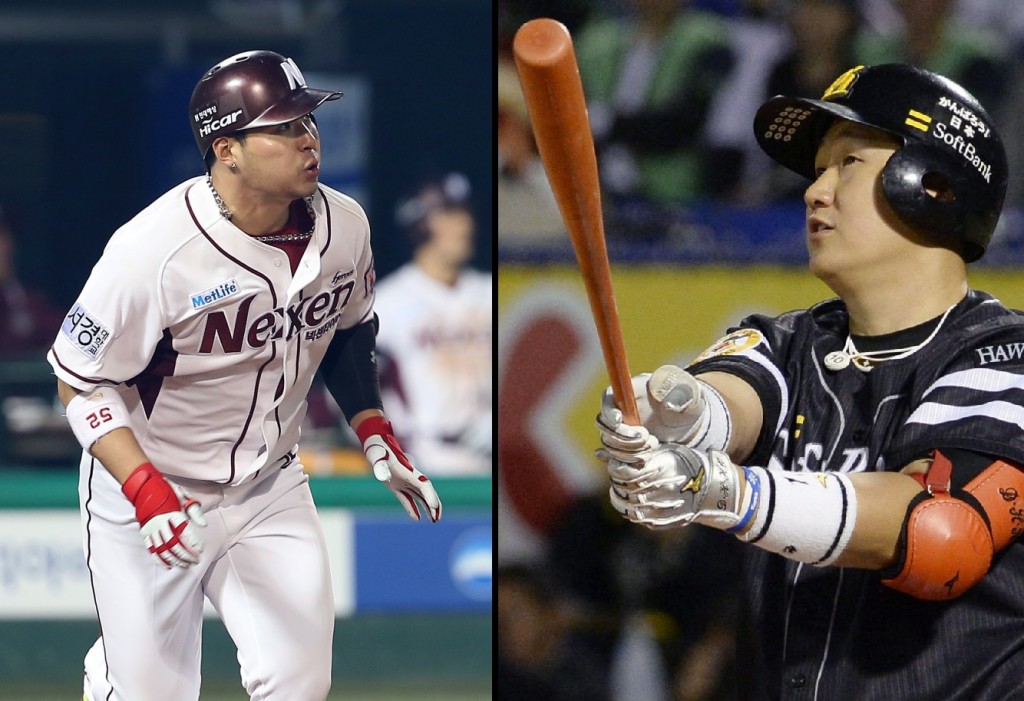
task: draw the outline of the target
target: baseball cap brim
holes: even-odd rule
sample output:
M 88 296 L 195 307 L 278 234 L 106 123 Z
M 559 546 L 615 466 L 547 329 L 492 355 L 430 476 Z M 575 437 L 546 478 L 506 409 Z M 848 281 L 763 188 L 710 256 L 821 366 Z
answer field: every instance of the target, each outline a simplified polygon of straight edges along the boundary
M 757 142 L 767 155 L 790 170 L 809 179 L 815 179 L 815 159 L 818 146 L 827 131 L 838 118 L 876 128 L 855 110 L 843 105 L 821 100 L 776 96 L 763 103 L 754 117 L 754 129 Z
M 300 91 L 296 91 L 286 99 L 280 102 L 246 125 L 245 129 L 281 124 L 301 117 L 312 112 L 325 102 L 341 98 L 343 93 L 335 91 L 328 91 L 317 89 L 305 88 Z

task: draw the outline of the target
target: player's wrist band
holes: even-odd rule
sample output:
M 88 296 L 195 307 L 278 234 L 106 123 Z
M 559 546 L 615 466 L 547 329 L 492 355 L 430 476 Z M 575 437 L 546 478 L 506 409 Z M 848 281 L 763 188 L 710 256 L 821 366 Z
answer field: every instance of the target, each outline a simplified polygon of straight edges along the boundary
M 757 511 L 760 501 L 761 488 L 760 487 L 761 479 L 756 472 L 747 467 L 741 466 L 745 476 L 747 490 L 744 495 L 744 501 L 745 507 L 739 521 L 733 526 L 726 529 L 726 532 L 735 534 L 740 532 L 751 522 Z
M 373 435 L 393 436 L 393 429 L 389 420 L 381 416 L 370 416 L 362 421 L 354 430 L 362 445 L 367 439 Z
M 738 535 L 739 539 L 791 559 L 817 566 L 829 566 L 843 553 L 852 536 L 856 520 L 857 507 L 856 492 L 851 481 L 845 474 L 832 472 L 795 472 L 752 467 L 745 468 L 749 485 L 752 475 L 759 484 L 759 502 L 756 506 L 752 525 L 746 533 Z
M 71 399 L 66 408 L 66 416 L 74 434 L 84 449 L 88 452 L 98 439 L 117 428 L 130 426 L 128 410 L 118 392 L 111 387 L 100 387 L 89 393 L 80 393 Z

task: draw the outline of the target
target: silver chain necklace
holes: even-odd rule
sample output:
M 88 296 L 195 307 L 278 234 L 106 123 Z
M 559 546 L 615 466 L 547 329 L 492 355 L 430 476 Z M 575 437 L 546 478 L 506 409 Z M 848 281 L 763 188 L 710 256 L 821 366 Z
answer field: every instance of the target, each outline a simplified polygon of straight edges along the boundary
M 254 236 L 252 237 L 261 242 L 268 243 L 306 240 L 311 237 L 315 228 L 315 213 L 312 204 L 313 195 L 304 199 L 308 213 L 314 223 L 312 228 L 306 232 L 302 233 Z M 233 213 L 225 204 L 213 184 L 209 172 L 206 177 L 206 181 L 221 215 L 226 221 L 231 221 Z
M 233 212 L 226 206 L 218 192 L 214 186 L 210 175 L 208 172 L 206 179 L 207 184 L 210 190 L 221 215 L 225 219 L 229 221 L 233 218 Z
M 278 242 L 295 241 L 308 239 L 312 236 L 313 228 L 308 231 L 303 233 L 273 235 L 253 236 L 257 240 L 265 243 Z

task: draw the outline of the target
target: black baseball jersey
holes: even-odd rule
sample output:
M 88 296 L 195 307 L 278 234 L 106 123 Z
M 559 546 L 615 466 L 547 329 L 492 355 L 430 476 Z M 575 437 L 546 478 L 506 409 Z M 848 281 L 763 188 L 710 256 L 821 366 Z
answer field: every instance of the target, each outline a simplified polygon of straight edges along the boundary
M 795 471 L 897 471 L 936 448 L 984 454 L 1024 465 L 1024 317 L 983 292 L 972 291 L 943 318 L 886 337 L 854 338 L 860 351 L 911 347 L 931 338 L 908 357 L 877 363 L 867 373 L 852 364 L 838 372 L 825 367 L 825 355 L 842 349 L 849 333 L 846 306 L 836 299 L 774 318 L 752 315 L 691 364 L 690 372 L 725 371 L 741 377 L 756 389 L 764 406 L 764 425 L 748 464 Z M 739 667 L 750 672 L 741 683 L 741 697 L 752 699 L 948 701 L 1024 698 L 1024 547 L 1017 540 L 995 557 L 989 574 L 961 597 L 948 602 L 925 602 L 883 586 L 880 572 L 838 567 L 816 568 L 752 547 L 745 556 L 749 627 L 741 636 Z M 955 466 L 954 484 L 964 484 L 974 476 Z M 1006 507 L 1024 507 L 1024 498 Z

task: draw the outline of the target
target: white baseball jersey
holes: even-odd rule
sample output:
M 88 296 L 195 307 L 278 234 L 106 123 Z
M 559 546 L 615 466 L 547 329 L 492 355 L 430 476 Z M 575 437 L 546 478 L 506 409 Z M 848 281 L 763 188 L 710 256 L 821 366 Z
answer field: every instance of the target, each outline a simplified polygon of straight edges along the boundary
M 399 386 L 384 394 L 384 410 L 393 418 L 396 432 L 420 469 L 429 475 L 482 474 L 490 471 L 491 455 L 470 448 L 467 433 L 481 430 L 480 422 L 490 424 L 492 404 L 492 275 L 473 270 L 464 270 L 454 285 L 448 286 L 428 276 L 413 262 L 380 279 L 375 305 L 381 322 L 376 347 L 396 366 Z
M 152 464 L 169 476 L 237 485 L 266 467 L 286 464 L 294 454 L 313 376 L 335 331 L 361 324 L 372 316 L 374 275 L 368 221 L 361 207 L 351 198 L 322 185 L 312 201 L 316 219 L 312 240 L 293 275 L 285 252 L 253 239 L 222 217 L 203 176 L 174 187 L 114 233 L 65 320 L 47 357 L 58 378 L 85 392 L 104 384 L 117 388 L 129 410 L 132 430 Z

